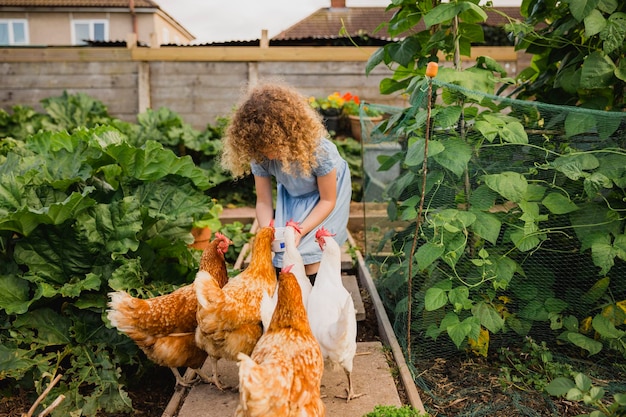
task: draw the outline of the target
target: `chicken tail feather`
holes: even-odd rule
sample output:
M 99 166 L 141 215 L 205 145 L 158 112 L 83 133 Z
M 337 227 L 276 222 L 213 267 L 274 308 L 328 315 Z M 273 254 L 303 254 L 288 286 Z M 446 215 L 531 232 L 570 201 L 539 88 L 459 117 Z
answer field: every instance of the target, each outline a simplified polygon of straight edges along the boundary
M 132 310 L 134 310 L 133 303 L 136 300 L 127 293 L 123 291 L 109 292 L 110 301 L 108 303 L 107 317 L 111 324 L 119 330 L 122 331 L 128 330 L 132 326 L 131 322 L 133 317 Z

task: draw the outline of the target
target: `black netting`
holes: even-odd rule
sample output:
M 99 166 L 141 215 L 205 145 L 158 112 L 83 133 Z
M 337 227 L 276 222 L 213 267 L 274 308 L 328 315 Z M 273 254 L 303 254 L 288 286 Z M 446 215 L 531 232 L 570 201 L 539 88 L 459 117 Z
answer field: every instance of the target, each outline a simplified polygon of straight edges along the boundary
M 468 90 L 434 80 L 408 108 L 369 105 L 387 115 L 381 123 L 362 118 L 364 182 L 365 237 L 363 251 L 398 338 L 416 375 L 415 382 L 425 395 L 431 397 L 438 415 L 476 416 L 508 414 L 498 411 L 498 402 L 488 406 L 474 401 L 452 415 L 443 406 L 466 397 L 480 395 L 479 387 L 471 386 L 445 395 L 420 375 L 435 368 L 436 360 L 451 364 L 478 358 L 505 361 L 494 368 L 507 373 L 506 350 L 530 344 L 544 344 L 554 362 L 567 363 L 574 370 L 594 375 L 608 393 L 625 392 L 626 365 L 626 114 L 613 113 L 519 101 Z M 526 392 L 508 386 L 497 392 L 508 397 L 520 415 L 541 415 L 524 398 Z M 542 392 L 545 410 L 560 414 L 550 397 Z M 507 386 L 507 375 L 494 377 Z

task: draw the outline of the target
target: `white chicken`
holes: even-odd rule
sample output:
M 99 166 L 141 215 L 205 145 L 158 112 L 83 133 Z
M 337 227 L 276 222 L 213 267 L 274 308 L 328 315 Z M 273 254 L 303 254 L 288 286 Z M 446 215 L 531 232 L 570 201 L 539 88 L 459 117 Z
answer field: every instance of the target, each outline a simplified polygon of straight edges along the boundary
M 285 251 L 283 255 L 282 267 L 291 266 L 291 271 L 295 276 L 300 287 L 304 306 L 307 307 L 308 298 L 312 288 L 311 282 L 306 274 L 304 262 L 296 244 L 296 233 L 301 233 L 299 224 L 293 220 L 289 220 L 286 224 L 284 234 Z M 272 297 L 265 293 L 261 303 L 261 315 L 264 331 L 267 331 L 273 313 L 277 303 L 277 290 Z
M 351 295 L 342 284 L 341 273 L 341 249 L 328 230 L 323 227 L 316 232 L 316 238 L 323 251 L 322 257 L 316 279 L 309 296 L 307 310 L 311 328 L 320 345 L 325 360 L 335 369 L 339 364 L 346 374 L 348 381 L 347 393 L 345 397 L 346 401 L 362 396 L 364 394 L 355 394 L 352 378 L 353 363 L 357 346 L 356 338 L 357 334 L 357 325 L 355 308 Z

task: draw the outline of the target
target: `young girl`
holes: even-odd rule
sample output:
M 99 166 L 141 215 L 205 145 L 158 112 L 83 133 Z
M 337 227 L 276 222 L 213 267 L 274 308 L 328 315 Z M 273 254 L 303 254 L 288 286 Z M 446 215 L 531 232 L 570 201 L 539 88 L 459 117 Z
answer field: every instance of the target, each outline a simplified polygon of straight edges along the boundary
M 236 177 L 240 177 L 250 172 L 254 175 L 256 192 L 256 216 L 260 227 L 268 226 L 273 219 L 275 227 L 283 227 L 289 219 L 299 222 L 302 232 L 296 239 L 304 262 L 307 275 L 313 281 L 318 270 L 322 252 L 315 239 L 315 232 L 322 226 L 334 233 L 334 237 L 341 246 L 346 240 L 352 189 L 351 177 L 347 163 L 339 154 L 335 145 L 329 140 L 320 116 L 308 103 L 307 99 L 291 87 L 276 82 L 253 87 L 236 111 L 227 129 L 222 156 L 222 165 Z M 273 204 L 272 176 L 277 180 L 277 194 L 275 210 Z M 275 267 L 282 267 L 282 252 L 277 252 L 273 261 Z

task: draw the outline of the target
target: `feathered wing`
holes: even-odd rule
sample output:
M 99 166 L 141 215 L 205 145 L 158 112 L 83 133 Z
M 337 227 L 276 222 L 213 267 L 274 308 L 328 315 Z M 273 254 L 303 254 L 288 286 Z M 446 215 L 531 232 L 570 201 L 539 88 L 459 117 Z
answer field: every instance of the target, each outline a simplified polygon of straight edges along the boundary
M 354 356 L 356 355 L 357 345 L 356 341 L 357 331 L 357 327 L 356 320 L 352 318 L 357 316 L 352 298 L 348 297 L 345 302 L 337 321 L 330 326 L 328 333 L 329 339 L 335 342 L 337 349 L 328 351 L 329 360 L 340 365 L 347 372 L 352 372 Z

